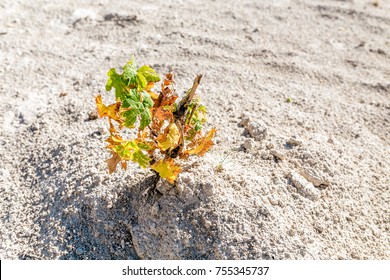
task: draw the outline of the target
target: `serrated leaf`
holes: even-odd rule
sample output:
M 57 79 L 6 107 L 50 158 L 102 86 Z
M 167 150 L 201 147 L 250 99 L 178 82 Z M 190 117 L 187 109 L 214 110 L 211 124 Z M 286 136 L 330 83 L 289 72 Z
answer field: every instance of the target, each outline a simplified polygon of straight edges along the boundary
M 154 102 L 153 101 L 148 92 L 144 91 L 143 91 L 140 93 L 142 97 L 141 99 L 144 106 L 144 107 L 149 108 L 153 107 Z
M 128 90 L 127 85 L 122 75 L 120 75 L 116 72 L 115 68 L 111 68 L 107 74 L 109 78 L 106 84 L 106 91 L 111 91 L 113 87 L 114 89 L 115 87 L 115 95 L 117 100 L 119 100 L 123 101 L 126 97 L 128 93 Z
M 182 170 L 179 165 L 175 165 L 174 161 L 172 158 L 168 158 L 166 161 L 160 160 L 151 166 L 152 169 L 159 173 L 160 176 L 168 181 L 173 184 L 175 181 L 178 175 Z
M 138 69 L 137 72 L 138 73 L 142 75 L 146 80 L 148 82 L 156 82 L 160 81 L 160 77 L 159 76 L 154 69 L 147 65 L 144 65 Z
M 141 118 L 140 121 L 140 128 L 143 129 L 147 126 L 148 126 L 151 121 L 151 115 L 150 110 L 145 110 L 140 113 Z
M 113 150 L 114 147 L 121 144 L 124 141 L 120 135 L 120 134 L 116 129 L 114 125 L 113 125 L 111 121 L 109 121 L 110 125 L 110 130 L 109 128 L 110 133 L 110 136 L 104 141 L 108 142 L 109 145 L 105 148 L 112 150 Z
M 108 164 L 109 174 L 110 174 L 116 171 L 117 164 L 121 161 L 121 159 L 117 153 L 111 151 L 112 157 L 106 160 L 107 164 Z
M 137 83 L 137 72 L 136 67 L 133 62 L 133 59 L 123 66 L 123 74 L 122 74 L 124 79 L 127 84 L 127 86 L 134 85 Z
M 122 106 L 126 109 L 123 111 L 122 116 L 124 120 L 123 124 L 127 127 L 133 128 L 138 116 L 140 117 L 140 128 L 143 129 L 151 122 L 151 116 L 150 109 L 153 105 L 153 102 L 148 93 L 144 91 L 142 92 L 138 92 L 134 88 L 131 91 L 132 94 L 127 97 L 124 101 Z
M 148 166 L 151 159 L 143 152 L 151 149 L 150 145 L 137 141 L 139 140 L 134 140 L 132 141 L 127 141 L 122 144 L 115 147 L 114 150 L 122 160 L 131 160 L 134 162 L 138 163 L 142 168 L 146 168 Z
M 111 151 L 112 157 L 106 160 L 105 162 L 107 162 L 109 171 L 109 175 L 110 174 L 116 171 L 117 164 L 120 163 L 121 163 L 122 168 L 125 170 L 127 169 L 127 162 L 123 161 L 116 152 Z
M 152 127 L 154 130 L 155 131 L 159 132 L 165 121 L 168 121 L 170 124 L 173 120 L 173 115 L 171 111 L 169 110 L 167 110 L 162 107 L 157 107 L 159 108 L 153 108 L 152 110 L 153 120 Z
M 203 156 L 213 145 L 212 139 L 214 136 L 216 132 L 216 128 L 212 128 L 207 134 L 191 146 L 194 146 L 188 150 L 187 150 L 183 153 L 186 155 L 194 155 Z
M 160 134 L 156 139 L 158 143 L 158 145 L 162 151 L 165 151 L 170 148 L 174 148 L 178 145 L 180 137 L 180 133 L 178 128 L 175 123 L 172 123 L 169 127 L 169 129 L 166 134 Z
M 145 89 L 147 85 L 147 81 L 145 77 L 140 73 L 138 72 L 136 75 L 137 87 L 138 91 L 144 90 Z
M 121 103 L 119 102 L 117 102 L 108 106 L 107 106 L 104 104 L 103 104 L 101 95 L 98 95 L 95 100 L 96 100 L 97 112 L 98 110 L 99 117 L 108 117 L 116 121 L 121 124 L 123 121 L 123 120 L 120 115 L 120 111 Z

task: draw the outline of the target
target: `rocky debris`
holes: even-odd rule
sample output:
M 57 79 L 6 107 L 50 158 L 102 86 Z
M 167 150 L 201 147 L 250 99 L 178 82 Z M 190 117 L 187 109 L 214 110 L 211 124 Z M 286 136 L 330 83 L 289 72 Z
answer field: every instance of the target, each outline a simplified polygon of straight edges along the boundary
M 302 143 L 303 142 L 297 139 L 295 138 L 297 137 L 291 137 L 287 142 L 289 145 L 294 146 L 300 146 Z
M 83 248 L 80 247 L 76 249 L 76 254 L 78 255 L 82 255 L 84 252 Z
M 268 152 L 264 151 L 262 151 L 260 155 L 261 158 L 265 160 L 269 159 L 270 156 Z
M 276 146 L 274 144 L 270 142 L 271 143 L 267 143 L 266 146 L 268 149 L 272 149 Z
M 273 150 L 275 149 L 271 150 L 270 149 L 270 154 L 271 154 L 277 158 L 281 160 L 284 160 L 286 158 L 285 154 L 277 150 Z
M 108 13 L 104 15 L 103 18 L 106 21 L 113 21 L 118 23 L 122 23 L 127 22 L 134 23 L 139 21 L 136 15 L 123 15 L 116 13 Z
M 253 150 L 255 145 L 255 141 L 253 139 L 249 138 L 250 139 L 245 139 L 244 143 L 243 145 L 246 150 L 249 151 Z
M 249 115 L 247 113 L 243 113 L 241 116 L 241 120 L 240 125 L 244 126 L 242 127 L 247 127 L 250 121 L 251 120 Z
M 296 168 L 299 168 L 300 167 L 300 163 L 295 159 L 289 159 L 289 162 L 293 164 Z
M 266 125 L 263 122 L 259 121 L 250 121 L 246 127 L 249 133 L 254 139 L 259 141 L 263 140 L 267 137 L 268 129 Z
M 174 186 L 167 181 L 161 178 L 160 178 L 158 182 L 157 181 L 156 189 L 162 194 L 167 194 L 173 187 Z
M 301 175 L 307 180 L 312 183 L 313 183 L 313 185 L 317 187 L 321 185 L 327 186 L 329 185 L 329 181 L 325 179 L 324 178 L 323 176 L 319 175 L 319 173 L 315 170 L 311 168 L 303 168 L 305 169 L 301 169 L 299 173 Z
M 305 197 L 310 199 L 314 201 L 319 199 L 320 197 L 320 191 L 314 187 L 312 183 L 308 182 L 305 178 L 294 171 L 291 171 L 289 175 L 289 179 L 290 178 L 292 183 L 297 189 L 299 193 Z
M 96 111 L 95 110 L 88 113 L 88 120 L 90 121 L 98 119 L 98 115 Z
M 261 121 L 256 121 L 252 120 L 248 114 L 244 113 L 243 113 L 241 117 L 241 120 L 240 125 L 241 125 L 246 128 L 251 137 L 252 137 L 256 140 L 260 141 L 265 139 L 267 135 L 268 131 L 268 129 L 266 125 Z
M 205 229 L 206 227 L 207 229 L 211 227 L 212 225 L 211 221 L 205 219 L 204 222 Z

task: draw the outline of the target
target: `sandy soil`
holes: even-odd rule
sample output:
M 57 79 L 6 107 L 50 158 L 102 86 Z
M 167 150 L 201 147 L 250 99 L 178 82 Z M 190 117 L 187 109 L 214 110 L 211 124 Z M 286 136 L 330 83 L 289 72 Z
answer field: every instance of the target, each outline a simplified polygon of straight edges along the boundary
M 287 1 L 115 1 L 115 6 L 107 1 L 25 1 L 3 0 L 0 5 L 0 259 L 358 259 L 390 259 L 389 233 L 390 225 L 390 1 L 373 1 Z M 197 73 L 204 73 L 200 93 L 209 110 L 209 124 L 218 127 L 215 146 L 205 158 L 194 160 L 191 168 L 180 176 L 178 187 L 167 190 L 162 183 L 157 190 L 152 188 L 152 174 L 133 165 L 127 170 L 108 176 L 104 159 L 109 156 L 104 149 L 107 121 L 91 117 L 95 111 L 94 96 L 101 93 L 106 101 L 113 97 L 104 91 L 108 68 L 122 66 L 134 52 L 139 64 L 147 63 L 163 75 L 171 66 L 176 73 L 178 89 L 186 90 Z

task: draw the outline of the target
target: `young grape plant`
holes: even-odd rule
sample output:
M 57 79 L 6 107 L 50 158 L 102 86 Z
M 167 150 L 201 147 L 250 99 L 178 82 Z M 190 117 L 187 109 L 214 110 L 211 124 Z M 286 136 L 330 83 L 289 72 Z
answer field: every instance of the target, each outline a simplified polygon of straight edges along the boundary
M 178 101 L 173 72 L 166 74 L 161 84 L 161 90 L 156 92 L 154 89 L 160 78 L 156 71 L 147 65 L 138 68 L 132 59 L 122 67 L 122 73 L 118 73 L 114 68 L 109 70 L 106 91 L 110 92 L 114 88 L 116 103 L 107 106 L 103 104 L 101 94 L 95 98 L 99 117 L 108 117 L 110 135 L 106 140 L 111 157 L 107 160 L 109 173 L 115 172 L 118 164 L 126 170 L 128 161 L 136 163 L 143 168 L 151 168 L 160 177 L 173 184 L 182 170 L 181 165 L 184 160 L 191 156 L 203 156 L 213 145 L 212 139 L 217 131 L 213 127 L 206 133 L 201 132 L 206 119 L 206 107 L 200 104 L 200 99 L 195 93 L 203 75 L 197 75 L 191 88 Z M 133 139 L 124 139 L 121 133 L 122 129 L 137 129 L 137 137 Z

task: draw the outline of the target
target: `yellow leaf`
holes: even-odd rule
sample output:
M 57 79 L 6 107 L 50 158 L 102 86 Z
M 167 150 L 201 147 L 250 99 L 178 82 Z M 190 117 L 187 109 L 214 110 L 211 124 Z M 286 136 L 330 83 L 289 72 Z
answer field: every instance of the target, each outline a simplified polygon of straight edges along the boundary
M 108 106 L 107 106 L 102 103 L 102 99 L 101 95 L 98 95 L 96 98 L 96 102 L 98 113 L 101 118 L 105 116 L 109 117 L 109 118 L 113 119 L 119 123 L 122 124 L 123 120 L 120 115 L 119 113 L 120 111 L 121 103 L 119 102 L 117 102 Z
M 159 173 L 160 176 L 168 181 L 173 184 L 175 181 L 178 175 L 182 170 L 178 165 L 175 165 L 174 161 L 171 157 L 165 161 L 161 160 L 160 160 L 151 166 L 152 169 Z
M 153 86 L 154 88 L 154 82 L 149 82 L 146 87 L 145 90 L 146 91 L 148 92 L 152 99 L 154 99 L 154 100 L 158 98 L 159 94 L 153 91 L 152 90 Z
M 185 154 L 190 155 L 196 155 L 203 156 L 213 145 L 212 139 L 214 136 L 216 132 L 216 130 L 217 129 L 213 128 L 206 134 L 207 135 L 199 140 L 198 141 L 194 147 L 184 152 Z
M 169 128 L 169 132 L 166 134 L 162 134 L 159 136 L 158 136 L 156 140 L 157 140 L 158 144 L 162 151 L 166 151 L 167 149 L 176 147 L 178 144 L 180 137 L 180 133 L 178 128 L 174 122 L 173 124 L 171 124 Z

